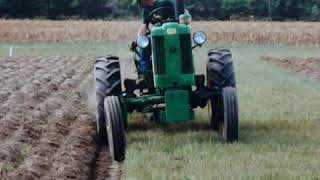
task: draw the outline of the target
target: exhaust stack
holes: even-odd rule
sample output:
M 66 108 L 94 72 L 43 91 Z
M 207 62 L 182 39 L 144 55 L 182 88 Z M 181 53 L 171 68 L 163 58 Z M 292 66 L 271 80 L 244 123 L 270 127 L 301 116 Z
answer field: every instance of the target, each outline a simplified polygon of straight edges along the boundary
M 179 16 L 182 14 L 184 14 L 185 4 L 184 5 L 184 0 L 174 0 L 176 10 L 175 8 L 175 15 L 177 20 L 179 20 Z

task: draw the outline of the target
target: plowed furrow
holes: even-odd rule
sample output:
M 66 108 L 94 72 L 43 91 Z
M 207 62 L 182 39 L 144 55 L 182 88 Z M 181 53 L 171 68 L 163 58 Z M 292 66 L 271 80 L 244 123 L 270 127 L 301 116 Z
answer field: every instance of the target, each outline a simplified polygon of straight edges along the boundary
M 34 76 L 35 72 L 40 71 L 44 69 L 48 68 L 49 63 L 50 65 L 56 63 L 58 59 L 57 58 L 53 59 L 49 59 L 40 57 L 33 58 L 29 58 L 25 57 L 27 58 L 18 58 L 13 60 L 13 62 L 10 61 L 9 64 L 12 63 L 19 68 L 13 69 L 15 68 L 7 68 L 0 73 L 0 77 L 5 80 L 3 83 L 4 87 L 12 85 L 10 82 L 14 82 L 12 81 L 15 80 L 18 82 L 21 80 L 28 80 L 26 79 Z
M 72 128 L 70 128 L 71 124 L 75 121 L 77 115 L 80 114 L 80 110 L 79 106 L 81 103 L 81 92 L 77 91 L 72 91 L 74 92 L 68 94 L 72 96 L 68 96 L 65 98 L 64 107 L 61 109 L 69 109 L 66 114 L 62 116 L 53 118 L 49 123 L 47 127 L 48 131 L 44 134 L 39 143 L 35 148 L 32 148 L 31 152 L 26 160 L 12 173 L 11 177 L 14 179 L 18 178 L 31 179 L 38 178 L 46 174 L 46 172 L 50 169 L 52 162 L 52 158 L 54 154 L 59 148 L 63 140 L 68 136 L 69 132 Z M 87 73 L 81 73 L 82 76 L 87 75 Z M 66 115 L 71 116 L 66 119 Z M 39 157 L 42 153 L 44 157 Z
M 282 58 L 266 57 L 262 57 L 261 60 L 271 63 L 283 68 L 299 74 L 305 75 L 308 77 L 315 79 L 320 79 L 320 59 L 318 58 L 307 58 L 303 59 L 299 58 Z
M 120 164 L 112 162 L 108 152 L 107 147 L 98 147 L 94 141 L 95 131 L 95 127 L 94 116 L 88 106 L 87 97 L 89 82 L 92 78 L 89 74 L 92 69 L 93 62 L 85 58 L 62 59 L 58 58 L 57 60 L 51 59 L 47 62 L 42 59 L 32 61 L 33 65 L 42 68 L 22 67 L 17 67 L 13 64 L 10 64 L 10 71 L 15 68 L 17 72 L 11 74 L 10 79 L 5 82 L 7 88 L 4 92 L 11 91 L 0 107 L 0 179 L 42 179 L 99 179 L 120 179 Z M 13 82 L 31 81 L 18 88 L 14 89 Z M 15 78 L 11 75 L 25 73 L 26 77 Z M 28 66 L 28 63 L 21 63 L 22 66 Z M 3 80 L 0 73 L 0 82 Z
M 18 89 L 21 85 L 15 81 L 13 81 L 19 78 L 21 79 L 21 74 L 27 73 L 28 71 L 30 72 L 34 72 L 34 65 L 31 60 L 30 64 L 29 65 L 27 61 L 22 61 L 19 59 L 14 59 L 10 60 L 5 60 L 0 66 L 1 67 L 2 67 L 0 71 L 0 83 L 2 87 L 0 91 L 0 105 L 8 99 L 8 98 L 11 94 L 10 89 L 14 89 L 12 90 Z M 22 68 L 17 68 L 17 67 L 21 67 Z M 24 76 L 27 77 L 29 76 Z
M 39 145 L 32 149 L 30 153 L 21 165 L 10 174 L 9 175 L 10 179 L 37 179 L 44 175 L 50 168 L 52 162 L 50 160 L 59 147 L 64 138 L 68 136 L 69 132 L 70 125 L 75 121 L 75 117 L 72 117 L 72 114 L 78 113 L 72 109 L 68 109 L 67 111 L 61 112 L 61 117 L 56 119 L 56 121 L 51 123 L 48 130 L 41 139 Z
M 76 121 L 72 127 L 72 131 L 62 144 L 61 148 L 57 151 L 52 160 L 52 166 L 49 172 L 44 176 L 40 179 L 85 179 L 83 180 L 90 178 L 90 164 L 94 156 L 95 149 L 94 144 L 94 124 L 91 116 L 84 113 L 83 112 Z
M 121 167 L 120 163 L 113 161 L 109 153 L 109 151 L 108 147 L 96 147 L 96 154 L 97 152 L 96 158 L 95 158 L 93 163 L 94 165 L 92 171 L 92 175 L 90 179 L 101 180 L 106 180 L 104 179 L 113 180 L 117 180 L 120 178 L 121 174 Z
M 13 93 L 7 101 L 7 102 L 3 104 L 0 108 L 0 122 L 3 117 L 11 111 L 13 111 L 17 109 L 17 107 L 24 107 L 25 109 L 26 104 L 30 104 L 29 101 L 33 100 L 37 100 L 45 95 L 45 90 L 51 88 L 49 92 L 52 91 L 57 91 L 57 89 L 62 82 L 71 76 L 75 73 L 75 70 L 67 66 L 66 65 L 64 61 L 57 63 L 55 69 L 51 70 L 50 74 L 47 74 L 51 77 L 49 79 L 48 76 L 43 76 L 43 74 L 35 74 L 35 79 L 31 82 L 26 82 L 26 85 L 20 90 L 14 94 Z M 43 89 L 41 92 L 41 88 Z M 75 61 L 74 58 L 73 61 Z
M 88 180 L 99 179 L 119 179 L 120 175 L 120 171 L 119 164 L 115 163 L 112 163 L 108 150 L 106 147 L 103 148 L 96 145 L 94 141 L 95 130 L 95 126 L 94 117 L 89 115 L 86 111 L 86 107 L 80 115 L 81 118 L 77 119 L 73 126 L 73 130 L 68 138 L 66 139 L 61 147 L 55 155 L 53 159 L 53 163 L 52 167 L 48 173 L 40 179 L 46 180 L 49 179 L 84 179 Z
M 22 82 L 23 85 L 15 89 L 16 92 L 12 94 L 13 93 L 5 93 L 9 95 L 6 99 L 6 101 L 0 108 L 0 120 L 8 113 L 12 110 L 17 108 L 17 106 L 22 106 L 24 102 L 27 102 L 27 98 L 33 98 L 29 96 L 34 92 L 34 91 L 39 89 L 43 83 L 45 85 L 51 84 L 54 87 L 56 84 L 57 79 L 56 75 L 60 75 L 63 73 L 63 69 L 66 69 L 66 66 L 63 61 L 61 61 L 56 64 L 49 64 L 45 66 L 53 68 L 47 73 L 42 71 L 42 70 L 36 73 L 35 74 L 33 70 L 33 74 L 31 76 L 32 78 L 28 81 L 27 76 L 22 77 L 20 76 L 18 77 L 20 82 Z M 13 84 L 17 84 L 17 80 L 12 82 Z
M 30 113 L 30 111 L 33 111 L 37 104 L 43 103 L 52 93 L 58 91 L 60 86 L 67 78 L 71 78 L 74 74 L 74 70 L 71 70 L 65 74 L 54 74 L 54 76 L 57 76 L 57 79 L 49 83 L 43 85 L 41 81 L 33 83 L 36 85 L 33 88 L 28 91 L 27 90 L 28 94 L 23 94 L 23 95 L 19 97 L 22 98 L 23 102 L 20 102 L 20 107 L 18 104 L 15 109 L 10 109 L 9 113 L 4 117 L 1 119 L 0 124 L 0 139 L 4 139 L 8 137 L 11 133 L 19 128 L 19 126 L 13 126 L 13 123 L 14 124 L 25 121 L 26 115 Z M 15 122 L 12 122 L 12 117 L 11 119 L 10 114 L 19 114 L 20 118 L 15 120 Z M 8 131 L 9 126 L 11 131 Z
M 8 100 L 11 95 L 18 91 L 24 86 L 30 82 L 32 82 L 36 78 L 44 76 L 47 79 L 53 78 L 46 72 L 50 72 L 51 67 L 56 67 L 56 63 L 58 62 L 58 59 L 52 59 L 48 60 L 43 58 L 42 60 L 34 64 L 20 64 L 23 68 L 20 69 L 16 71 L 10 69 L 10 73 L 5 73 L 5 75 L 10 77 L 6 77 L 2 75 L 0 75 L 0 76 L 3 80 L 2 87 L 0 91 L 0 105 Z M 38 59 L 40 58 L 42 57 L 38 57 Z M 25 62 L 28 63 L 28 61 Z
M 44 60 L 43 58 L 39 57 L 19 57 L 17 58 L 6 58 L 1 61 L 0 68 L 0 77 L 2 77 L 8 74 L 15 75 L 17 75 L 21 70 L 26 68 L 27 66 L 35 68 L 35 65 Z
M 30 113 L 26 115 L 26 119 L 18 130 L 14 134 L 10 139 L 1 144 L 0 155 L 0 159 L 9 159 L 9 162 L 13 163 L 12 166 L 20 162 L 18 161 L 10 161 L 11 157 L 15 157 L 19 154 L 19 149 L 25 145 L 35 146 L 41 136 L 46 130 L 47 122 L 56 118 L 54 115 L 59 115 L 60 111 L 68 107 L 62 105 L 65 104 L 64 99 L 66 99 L 68 94 L 70 94 L 72 89 L 76 87 L 79 83 L 86 75 L 89 71 L 88 69 L 78 68 L 82 70 L 70 79 L 66 80 L 60 87 L 60 91 L 55 94 L 51 95 L 51 97 L 47 99 L 44 103 L 37 106 L 34 111 L 30 111 Z M 13 142 L 20 142 L 20 144 L 12 143 Z M 10 149 L 12 151 L 7 151 Z

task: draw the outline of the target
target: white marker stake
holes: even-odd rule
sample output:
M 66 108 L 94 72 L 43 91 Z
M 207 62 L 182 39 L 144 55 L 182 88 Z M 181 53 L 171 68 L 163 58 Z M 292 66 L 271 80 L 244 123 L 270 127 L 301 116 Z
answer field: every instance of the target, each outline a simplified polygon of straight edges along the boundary
M 11 46 L 10 48 L 9 57 L 12 57 L 13 51 L 13 47 Z

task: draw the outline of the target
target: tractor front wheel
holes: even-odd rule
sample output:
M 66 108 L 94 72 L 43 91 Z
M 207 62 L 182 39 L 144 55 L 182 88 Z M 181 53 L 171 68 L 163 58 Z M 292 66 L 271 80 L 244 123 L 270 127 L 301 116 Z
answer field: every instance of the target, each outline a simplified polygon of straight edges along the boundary
M 223 101 L 224 117 L 224 121 L 220 123 L 220 127 L 219 125 L 220 130 L 222 133 L 224 141 L 230 143 L 234 142 L 238 140 L 238 129 L 239 123 L 238 104 L 237 100 L 236 89 L 233 87 L 225 87 L 222 91 Z
M 125 158 L 125 150 L 126 146 L 125 133 L 124 121 L 123 117 L 122 108 L 120 102 L 119 97 L 113 96 L 109 96 L 107 97 L 106 97 L 104 105 L 105 109 L 106 121 L 106 126 L 108 137 L 108 141 L 110 153 L 114 161 L 123 161 Z

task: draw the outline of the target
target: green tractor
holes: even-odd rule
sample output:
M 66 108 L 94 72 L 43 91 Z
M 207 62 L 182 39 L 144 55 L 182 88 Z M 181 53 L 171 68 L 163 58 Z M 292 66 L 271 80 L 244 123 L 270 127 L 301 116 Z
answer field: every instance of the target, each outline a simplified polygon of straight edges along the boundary
M 191 27 L 188 25 L 191 21 L 191 16 L 185 10 L 183 0 L 171 0 L 168 6 L 155 9 L 149 15 L 153 20 L 153 26 L 148 35 L 139 37 L 135 42 L 131 48 L 134 54 L 133 59 L 136 68 L 139 69 L 139 49 L 150 48 L 152 55 L 151 68 L 144 75 L 144 80 L 140 81 L 133 79 L 125 79 L 122 84 L 120 69 L 119 58 L 115 56 L 109 56 L 97 58 L 95 65 L 96 100 L 97 110 L 97 142 L 103 145 L 109 144 L 110 153 L 115 161 L 123 161 L 125 157 L 126 142 L 125 133 L 128 126 L 128 115 L 134 111 L 151 114 L 154 120 L 159 123 L 169 125 L 194 120 L 194 109 L 200 107 L 202 108 L 209 107 L 210 120 L 210 126 L 213 131 L 217 131 L 221 135 L 225 142 L 235 142 L 238 138 L 238 128 L 239 120 L 234 69 L 231 52 L 227 49 L 222 48 L 209 50 L 206 71 L 206 75 L 195 75 L 194 60 L 192 50 L 197 47 L 201 47 L 206 41 L 208 36 L 203 32 L 196 32 L 191 35 Z

